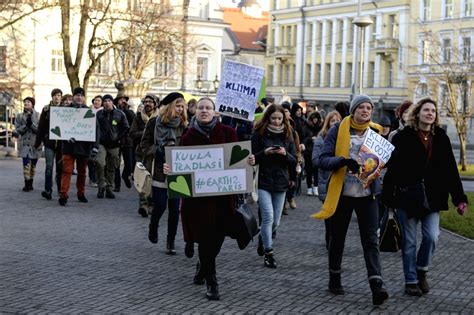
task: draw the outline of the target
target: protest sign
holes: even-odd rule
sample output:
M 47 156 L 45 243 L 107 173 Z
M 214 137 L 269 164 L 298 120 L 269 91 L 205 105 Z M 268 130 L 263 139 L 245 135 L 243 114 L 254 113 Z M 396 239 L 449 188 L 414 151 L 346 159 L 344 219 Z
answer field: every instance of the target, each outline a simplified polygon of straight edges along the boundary
M 361 166 L 361 170 L 358 177 L 366 189 L 380 174 L 380 172 L 389 159 L 395 147 L 387 140 L 369 128 L 367 134 L 358 154 L 358 162 Z
M 68 140 L 73 138 L 77 141 L 96 142 L 96 112 L 94 109 L 84 108 L 62 107 L 51 106 L 50 109 L 50 123 L 49 138 L 52 140 Z
M 222 195 L 238 194 L 252 191 L 253 173 L 253 169 L 247 162 L 247 158 L 250 154 L 251 150 L 251 145 L 249 140 L 242 142 L 237 142 L 213 145 L 193 146 L 171 146 L 165 148 L 166 163 L 170 165 L 172 173 L 167 176 L 168 194 L 169 198 L 183 197 L 181 198 Z
M 264 69 L 249 65 L 228 60 L 225 60 L 220 83 L 216 98 L 216 102 L 217 111 L 221 114 L 249 121 L 253 121 L 256 106 L 262 85 L 262 81 L 264 77 Z

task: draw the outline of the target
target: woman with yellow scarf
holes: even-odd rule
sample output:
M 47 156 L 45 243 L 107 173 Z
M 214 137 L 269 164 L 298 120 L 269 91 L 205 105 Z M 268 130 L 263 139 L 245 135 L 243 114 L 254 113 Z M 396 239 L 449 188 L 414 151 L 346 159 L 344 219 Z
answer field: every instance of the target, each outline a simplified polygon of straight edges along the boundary
M 329 182 L 327 196 L 321 211 L 312 216 L 318 219 L 328 219 L 330 224 L 329 259 L 329 291 L 334 294 L 341 295 L 345 293 L 341 283 L 341 263 L 346 236 L 353 211 L 357 214 L 361 241 L 368 274 L 368 278 L 372 292 L 372 300 L 374 305 L 382 305 L 388 298 L 388 294 L 383 285 L 380 262 L 377 231 L 378 225 L 378 209 L 375 195 L 380 193 L 380 184 L 378 178 L 366 189 L 357 177 L 360 167 L 357 161 L 357 155 L 370 127 L 380 133 L 381 127 L 371 121 L 374 106 L 372 100 L 366 95 L 358 95 L 352 101 L 350 107 L 350 115 L 343 119 L 341 123 L 331 128 L 326 137 L 320 157 L 320 168 L 332 172 Z

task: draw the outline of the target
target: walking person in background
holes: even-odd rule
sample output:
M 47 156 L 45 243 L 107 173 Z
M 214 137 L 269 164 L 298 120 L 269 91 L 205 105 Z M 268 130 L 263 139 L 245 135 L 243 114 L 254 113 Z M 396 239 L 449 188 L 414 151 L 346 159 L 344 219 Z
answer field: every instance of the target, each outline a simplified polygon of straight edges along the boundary
M 391 132 L 390 133 L 388 137 L 388 141 L 392 142 L 393 137 L 405 127 L 408 115 L 408 110 L 413 104 L 413 102 L 409 100 L 406 100 L 397 108 L 396 113 L 398 120 L 399 127 Z
M 420 296 L 431 291 L 426 276 L 432 260 L 439 235 L 439 211 L 448 209 L 448 198 L 451 194 L 453 204 L 457 207 L 457 212 L 463 216 L 467 208 L 467 198 L 464 192 L 449 138 L 444 130 L 439 127 L 439 118 L 436 102 L 428 97 L 411 106 L 404 120 L 408 124 L 394 136 L 393 141 L 395 149 L 388 164 L 388 170 L 384 180 L 383 197 L 386 204 L 391 207 L 397 208 L 402 234 L 402 248 L 403 266 L 405 281 L 405 292 L 412 296 Z M 420 222 L 422 238 L 421 244 L 417 253 L 417 228 Z
M 140 113 L 137 114 L 134 119 L 130 131 L 130 135 L 132 138 L 135 149 L 136 160 L 141 162 L 151 174 L 153 172 L 152 168 L 153 156 L 149 156 L 146 159 L 140 147 L 140 143 L 144 133 L 145 127 L 149 120 L 158 116 L 159 108 L 158 110 L 159 98 L 152 94 L 147 94 L 143 100 L 143 104 L 144 106 Z M 139 205 L 138 212 L 142 217 L 146 217 L 152 212 L 152 198 L 139 194 Z
M 97 168 L 97 164 L 94 159 L 90 159 L 88 162 L 88 166 L 89 184 L 94 187 L 98 187 L 97 173 L 96 166 Z M 100 95 L 96 95 L 92 100 L 92 104 L 91 108 L 96 110 L 97 112 L 102 109 L 102 96 Z
M 320 168 L 332 172 L 329 182 L 326 198 L 321 211 L 312 216 L 319 219 L 329 219 L 330 229 L 329 254 L 329 291 L 337 296 L 345 293 L 341 283 L 341 266 L 346 236 L 354 209 L 357 215 L 361 241 L 366 265 L 368 278 L 372 292 L 372 301 L 374 305 L 382 305 L 388 298 L 388 294 L 383 285 L 381 270 L 377 230 L 379 226 L 377 202 L 375 196 L 380 192 L 380 183 L 377 177 L 369 187 L 365 188 L 357 177 L 360 167 L 357 161 L 359 150 L 365 139 L 370 127 L 381 133 L 381 126 L 371 122 L 374 105 L 372 100 L 366 95 L 358 95 L 352 100 L 350 108 L 350 115 L 343 119 L 341 123 L 331 128 L 326 136 L 320 158 Z
M 168 207 L 168 220 L 167 243 L 166 247 L 168 255 L 176 255 L 175 240 L 179 218 L 179 198 L 168 198 L 166 179 L 163 169 L 163 165 L 165 162 L 165 146 L 174 146 L 178 144 L 184 131 L 187 126 L 187 121 L 184 96 L 180 93 L 176 92 L 172 92 L 165 97 L 162 101 L 158 116 L 150 119 L 146 125 L 144 133 L 140 144 L 140 148 L 145 158 L 150 157 L 154 157 L 153 183 L 152 192 L 154 205 L 150 220 L 148 236 L 149 241 L 155 244 L 158 242 L 158 232 L 159 222 L 167 207 Z
M 120 163 L 117 165 L 115 172 L 115 187 L 114 191 L 119 192 L 122 178 L 127 188 L 131 188 L 131 181 L 132 167 L 134 166 L 133 147 L 133 142 L 131 138 L 127 135 L 120 139 L 120 143 L 119 162 L 120 162 L 120 155 L 123 157 L 124 167 L 121 176 L 120 173 Z M 114 103 L 117 107 L 120 110 L 124 113 L 128 123 L 128 126 L 132 126 L 131 125 L 135 116 L 134 111 L 129 108 L 128 102 L 129 98 L 127 95 L 119 93 L 115 98 Z
M 75 161 L 77 164 L 77 178 L 76 182 L 77 192 L 77 197 L 79 202 L 87 203 L 88 201 L 85 195 L 86 169 L 89 157 L 95 158 L 98 152 L 98 142 L 99 132 L 96 125 L 96 138 L 94 142 L 76 141 L 76 139 L 72 138 L 66 141 L 62 141 L 63 163 L 63 171 L 61 179 L 61 186 L 60 197 L 58 201 L 61 206 L 65 206 L 68 202 L 71 177 L 72 175 Z M 73 103 L 68 107 L 79 108 L 88 108 L 85 102 L 85 93 L 84 89 L 80 87 L 76 87 L 73 91 Z
M 97 122 L 100 136 L 99 139 L 99 151 L 96 159 L 94 159 L 97 164 L 98 193 L 96 197 L 101 198 L 105 197 L 111 199 L 116 198 L 111 188 L 114 182 L 115 170 L 119 162 L 119 153 L 121 140 L 128 135 L 129 125 L 124 113 L 120 110 L 114 108 L 113 101 L 113 97 L 109 94 L 105 94 L 102 99 L 103 105 L 103 109 L 97 113 Z
M 327 185 L 331 172 L 326 170 L 320 169 L 320 155 L 322 151 L 324 145 L 324 141 L 328 133 L 329 129 L 339 123 L 342 119 L 338 111 L 330 111 L 324 121 L 322 128 L 314 141 L 312 153 L 312 163 L 316 169 L 318 169 L 318 193 L 319 200 L 323 202 L 325 201 L 327 192 Z M 329 223 L 329 219 L 324 220 L 325 226 L 325 235 L 326 249 L 329 249 L 330 229 Z
M 264 257 L 264 266 L 271 268 L 276 268 L 277 266 L 274 256 L 273 247 L 272 232 L 276 230 L 279 225 L 285 200 L 286 191 L 288 190 L 290 181 L 296 180 L 290 177 L 289 169 L 296 167 L 296 159 L 295 146 L 292 134 L 292 130 L 284 110 L 281 106 L 273 105 L 269 105 L 261 118 L 255 126 L 251 139 L 252 143 L 252 151 L 255 157 L 255 164 L 259 165 L 258 194 L 258 203 L 260 208 L 261 218 L 261 232 L 259 237 L 258 254 Z
M 15 135 L 20 138 L 21 143 L 20 146 L 20 152 L 23 164 L 24 186 L 22 190 L 26 192 L 32 190 L 33 190 L 33 181 L 34 179 L 36 166 L 38 159 L 41 155 L 41 146 L 35 147 L 35 140 L 38 129 L 39 115 L 34 109 L 35 103 L 35 99 L 32 97 L 27 97 L 23 101 L 24 109 L 22 113 L 17 114 L 15 121 Z
M 323 123 L 323 119 L 318 111 L 312 111 L 309 115 L 305 125 L 303 129 L 304 135 L 303 143 L 305 146 L 305 150 L 303 153 L 306 177 L 307 187 L 307 196 L 318 196 L 318 168 L 313 166 L 312 160 L 313 144 L 316 138 L 322 127 Z
M 49 140 L 50 124 L 50 108 L 56 106 L 61 106 L 62 92 L 60 89 L 56 88 L 51 91 L 51 102 L 43 108 L 39 120 L 38 129 L 35 142 L 35 148 L 38 149 L 42 143 L 44 144 L 45 160 L 46 163 L 45 168 L 45 180 L 44 189 L 41 194 L 44 199 L 51 200 L 52 198 L 53 174 L 53 169 L 56 159 L 56 183 L 59 195 L 62 170 L 62 165 L 61 142 L 57 140 Z
M 194 116 L 195 115 L 197 102 L 196 99 L 193 98 L 192 100 L 191 98 L 187 104 L 187 115 L 188 121 L 192 121 L 191 120 Z

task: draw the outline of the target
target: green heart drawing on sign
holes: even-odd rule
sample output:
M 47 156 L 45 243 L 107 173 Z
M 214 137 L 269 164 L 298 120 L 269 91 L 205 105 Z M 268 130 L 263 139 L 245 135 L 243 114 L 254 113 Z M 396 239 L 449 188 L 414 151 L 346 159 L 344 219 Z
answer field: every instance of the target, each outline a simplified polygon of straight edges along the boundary
M 231 152 L 230 166 L 239 162 L 248 156 L 250 152 L 246 149 L 242 149 L 240 145 L 234 145 Z
M 61 137 L 61 131 L 59 126 L 55 126 L 57 127 L 51 129 L 51 132 L 59 137 Z
M 95 115 L 93 111 L 91 110 L 93 109 L 89 109 L 85 114 L 83 118 L 85 119 L 90 118 L 96 117 L 95 116 Z
M 187 182 L 184 176 L 177 176 L 175 182 L 170 182 L 169 184 L 169 188 L 174 191 L 184 195 L 187 196 L 191 196 L 191 193 Z

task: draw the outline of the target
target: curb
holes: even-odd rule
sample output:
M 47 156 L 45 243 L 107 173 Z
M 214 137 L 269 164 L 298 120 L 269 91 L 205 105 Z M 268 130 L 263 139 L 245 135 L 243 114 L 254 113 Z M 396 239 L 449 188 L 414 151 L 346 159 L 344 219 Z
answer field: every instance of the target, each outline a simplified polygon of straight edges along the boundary
M 474 181 L 474 177 L 472 176 L 462 176 L 460 177 L 462 181 Z
M 474 243 L 474 240 L 463 236 L 449 230 L 447 230 L 447 229 L 440 226 L 440 229 L 445 232 L 461 239 Z

